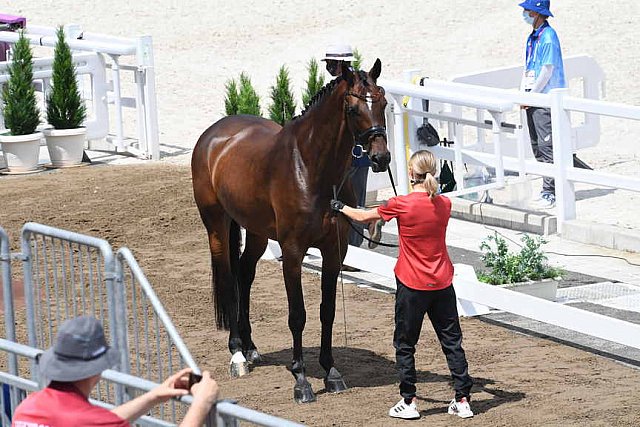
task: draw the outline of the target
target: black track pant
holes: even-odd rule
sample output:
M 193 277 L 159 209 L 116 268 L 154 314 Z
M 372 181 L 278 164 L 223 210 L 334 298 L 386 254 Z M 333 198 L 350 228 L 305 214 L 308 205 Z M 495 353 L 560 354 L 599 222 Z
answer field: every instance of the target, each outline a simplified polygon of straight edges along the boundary
M 551 117 L 550 108 L 530 107 L 526 111 L 530 138 L 533 153 L 535 157 L 539 162 L 548 163 L 553 163 L 553 145 L 552 136 Z M 549 177 L 543 177 L 543 192 L 547 192 L 555 195 L 555 182 L 553 178 Z
M 416 395 L 416 385 L 417 379 L 415 365 L 415 350 L 420 334 L 425 314 L 428 315 L 440 343 L 453 379 L 456 399 L 464 397 L 469 398 L 472 385 L 472 380 L 468 373 L 468 366 L 462 344 L 462 334 L 457 311 L 455 291 L 452 285 L 442 290 L 430 291 L 421 291 L 408 288 L 396 278 L 397 285 L 395 311 L 395 321 L 394 344 L 396 351 L 396 364 L 400 381 L 400 394 L 405 398 L 409 399 Z

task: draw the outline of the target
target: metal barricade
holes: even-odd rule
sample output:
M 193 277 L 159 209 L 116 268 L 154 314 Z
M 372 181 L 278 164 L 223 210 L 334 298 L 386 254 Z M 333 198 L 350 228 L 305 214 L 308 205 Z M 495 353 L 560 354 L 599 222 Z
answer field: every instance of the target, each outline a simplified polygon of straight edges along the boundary
M 153 388 L 186 365 L 199 373 L 197 365 L 132 254 L 127 248 L 121 248 L 115 255 L 108 241 L 35 223 L 26 223 L 22 230 L 21 253 L 12 256 L 23 261 L 25 309 L 19 311 L 20 319 L 16 323 L 13 303 L 11 265 L 11 255 L 7 233 L 0 227 L 0 276 L 3 287 L 6 339 L 0 339 L 0 418 L 2 426 L 11 426 L 11 415 L 26 393 L 39 390 L 47 380 L 38 376 L 38 356 L 45 349 L 53 345 L 58 327 L 65 320 L 81 315 L 92 315 L 102 322 L 107 338 L 113 347 L 120 349 L 122 357 L 119 366 L 102 374 L 102 380 L 91 395 L 91 402 L 109 409 Z M 269 427 L 300 425 L 289 421 L 237 405 L 229 401 L 220 401 L 206 425 L 235 426 L 241 421 Z M 157 406 L 148 414 L 136 421 L 135 425 L 154 426 L 175 426 L 180 422 L 192 402 L 191 395 Z M 27 346 L 16 341 L 16 325 L 26 324 L 26 330 L 17 335 L 26 336 Z
M 122 307 L 123 319 L 120 323 L 119 337 L 123 340 L 120 344 L 120 348 L 127 348 L 128 352 L 122 352 L 122 365 L 128 368 L 126 372 L 143 379 L 160 383 L 167 377 L 187 366 L 199 373 L 199 370 L 190 353 L 165 310 L 129 249 L 121 248 L 117 253 L 117 298 Z M 187 409 L 186 405 L 179 405 L 175 400 L 154 409 L 153 415 L 162 420 L 175 422 L 183 416 Z

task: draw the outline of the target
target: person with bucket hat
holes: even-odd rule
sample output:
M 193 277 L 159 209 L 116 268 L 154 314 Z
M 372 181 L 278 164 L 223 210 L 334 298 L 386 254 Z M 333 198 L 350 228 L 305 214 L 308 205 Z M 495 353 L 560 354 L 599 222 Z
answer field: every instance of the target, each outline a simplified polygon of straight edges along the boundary
M 527 24 L 532 26 L 533 30 L 527 39 L 525 51 L 525 64 L 522 83 L 522 90 L 540 93 L 547 93 L 553 89 L 566 87 L 562 55 L 559 39 L 556 32 L 549 24 L 548 18 L 553 16 L 550 10 L 550 0 L 526 0 L 518 5 L 523 8 L 523 19 Z M 526 111 L 527 120 L 533 153 L 538 161 L 546 163 L 553 163 L 553 147 L 551 121 L 551 113 L 549 108 L 522 106 Z M 553 178 L 544 177 L 542 189 L 538 201 L 537 207 L 548 208 L 555 206 L 555 183 Z
M 352 162 L 352 167 L 349 173 L 352 187 L 356 196 L 356 202 L 358 206 L 364 206 L 366 203 L 366 192 L 369 168 L 371 164 L 368 156 L 362 152 L 362 146 L 356 145 L 352 152 L 353 157 Z M 321 60 L 326 62 L 326 70 L 334 77 L 340 76 L 345 67 L 351 67 L 351 61 L 355 60 L 352 48 L 347 44 L 331 44 L 326 47 L 325 55 Z M 381 219 L 380 221 L 371 223 L 368 228 L 371 239 L 369 243 L 369 248 L 375 248 L 381 236 L 381 228 L 384 223 Z M 353 225 L 358 231 L 354 230 L 350 230 L 349 239 L 349 244 L 358 247 L 362 244 L 363 240 L 362 234 L 364 229 L 364 225 L 357 223 Z M 343 271 L 359 271 L 359 269 L 349 266 L 343 266 Z
M 131 422 L 145 414 L 154 406 L 175 398 L 192 393 L 193 402 L 180 426 L 201 426 L 217 398 L 218 386 L 207 371 L 203 372 L 201 381 L 195 384 L 188 390 L 188 380 L 191 369 L 187 368 L 175 373 L 154 389 L 110 411 L 104 408 L 92 405 L 88 400 L 92 391 L 99 381 L 103 371 L 116 365 L 120 359 L 120 352 L 107 344 L 102 325 L 96 318 L 89 316 L 81 316 L 64 321 L 58 332 L 55 344 L 41 355 L 39 359 L 40 374 L 49 382 L 48 387 L 32 394 L 17 407 L 12 420 L 12 426 L 19 427 L 129 426 Z

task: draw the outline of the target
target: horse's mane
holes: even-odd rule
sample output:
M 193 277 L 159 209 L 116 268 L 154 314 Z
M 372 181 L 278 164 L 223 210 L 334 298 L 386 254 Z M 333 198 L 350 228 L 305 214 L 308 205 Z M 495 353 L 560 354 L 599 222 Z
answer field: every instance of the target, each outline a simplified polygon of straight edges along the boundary
M 334 79 L 330 81 L 317 92 L 309 101 L 302 112 L 298 115 L 293 118 L 294 120 L 303 116 L 314 106 L 327 94 L 332 92 L 335 87 L 343 80 L 342 76 L 339 76 Z

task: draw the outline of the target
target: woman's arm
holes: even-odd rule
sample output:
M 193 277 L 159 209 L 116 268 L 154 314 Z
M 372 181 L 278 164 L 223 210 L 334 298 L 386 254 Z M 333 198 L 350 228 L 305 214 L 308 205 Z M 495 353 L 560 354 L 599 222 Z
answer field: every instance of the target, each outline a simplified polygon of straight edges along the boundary
M 363 209 L 353 208 L 345 205 L 340 211 L 342 213 L 354 220 L 361 222 L 370 222 L 381 218 L 376 208 L 372 209 Z

